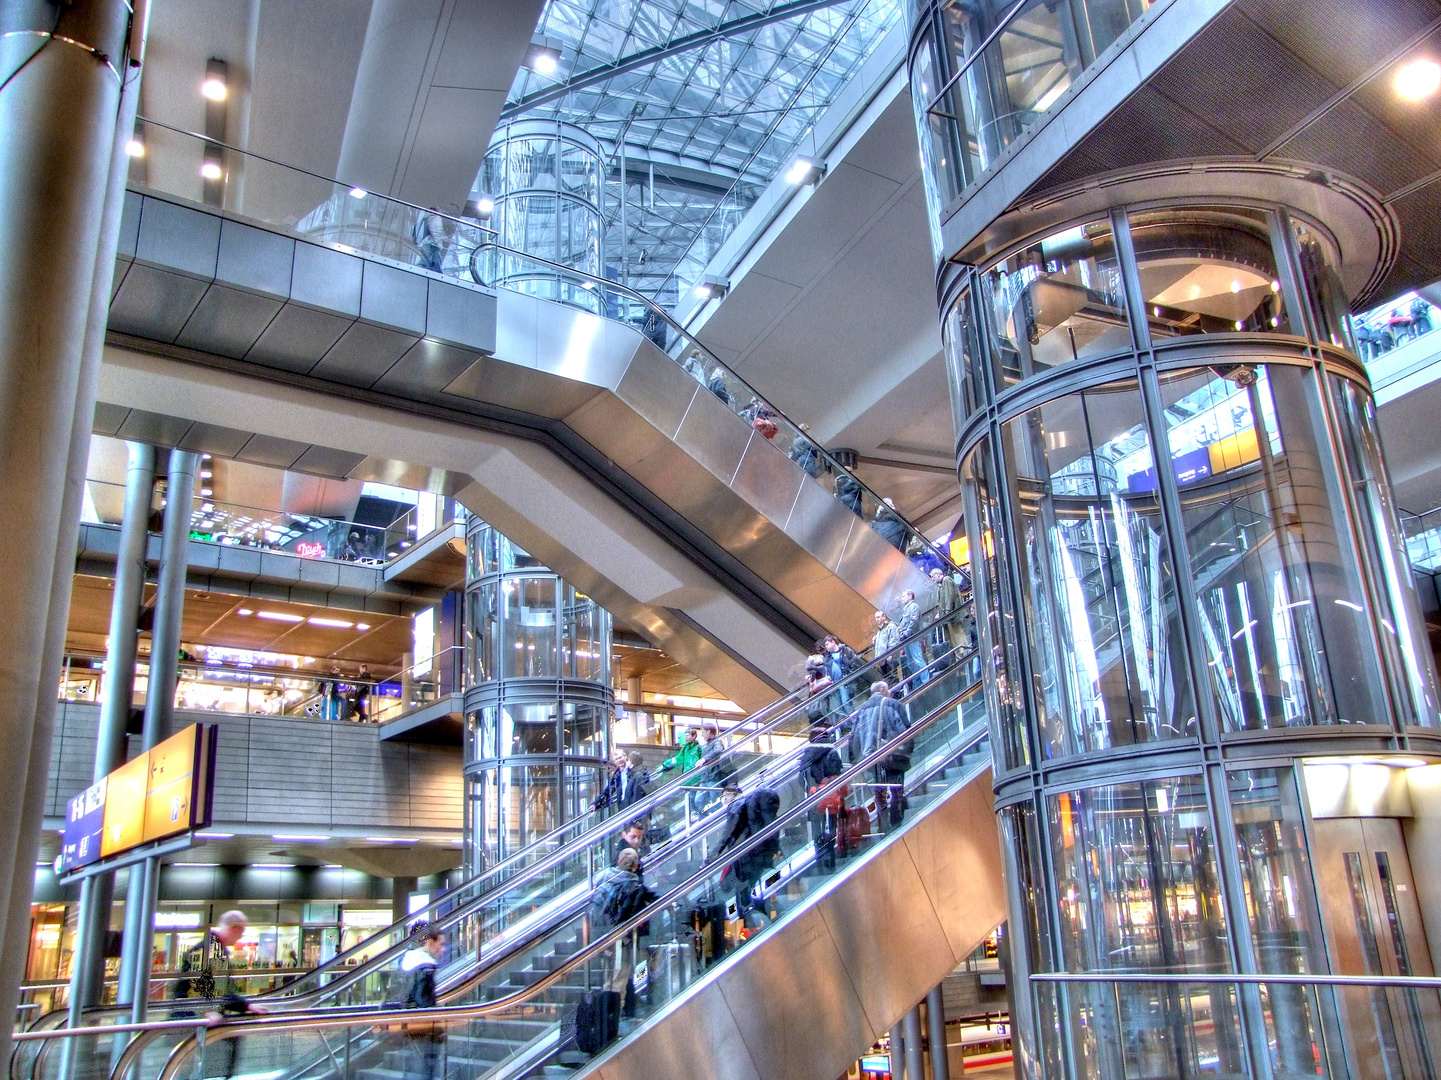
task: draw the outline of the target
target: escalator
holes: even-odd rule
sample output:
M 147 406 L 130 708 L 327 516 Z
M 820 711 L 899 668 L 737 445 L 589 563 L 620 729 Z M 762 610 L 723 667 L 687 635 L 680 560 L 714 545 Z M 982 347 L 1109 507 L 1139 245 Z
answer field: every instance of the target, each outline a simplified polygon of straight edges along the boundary
M 257 220 L 190 202 L 180 193 L 146 188 L 128 194 L 96 431 L 333 475 L 443 489 L 733 700 L 755 709 L 783 689 L 808 643 L 831 631 L 856 648 L 869 637 L 872 615 L 908 588 L 923 594 L 927 565 L 945 565 L 947 557 L 650 299 L 597 276 L 500 246 L 477 222 L 454 219 L 456 254 L 437 272 L 396 261 L 395 221 L 424 212 L 363 191 L 360 206 L 377 208 L 346 230 L 346 248 L 310 242 L 289 215 Z M 148 151 L 158 158 L 198 153 L 211 143 L 157 124 L 144 124 Z M 284 187 L 286 168 L 232 151 L 246 166 L 246 206 L 266 205 L 254 183 Z M 334 194 L 348 211 L 356 201 L 338 184 Z
M 587 895 L 611 861 L 610 847 L 620 822 L 644 816 L 657 845 L 650 856 L 663 862 L 694 847 L 694 838 L 713 828 L 721 779 L 752 787 L 793 776 L 799 744 L 810 728 L 839 729 L 866 695 L 873 680 L 900 673 L 905 649 L 918 641 L 945 642 L 963 637 L 968 608 L 922 628 L 888 654 L 873 658 L 823 694 L 807 699 L 803 690 L 787 695 L 725 734 L 721 750 L 691 773 L 667 783 L 614 819 L 596 811 L 569 823 L 514 856 L 459 885 L 401 923 L 379 933 L 287 985 L 254 998 L 270 1010 L 306 1010 L 379 1005 L 404 995 L 396 980 L 396 966 L 415 921 L 425 919 L 449 935 L 449 960 L 438 981 L 443 997 L 463 1000 L 476 971 L 488 966 L 545 921 Z M 12 1080 L 52 1076 L 59 1063 L 50 1049 L 32 1052 L 22 1049 L 11 1062 Z M 936 644 L 931 663 L 898 683 L 917 692 L 959 663 L 960 654 Z M 88 1010 L 83 1025 L 111 1024 L 128 1018 L 128 1008 Z M 187 1004 L 153 1002 L 150 1018 L 162 1021 Z M 41 1031 L 64 1023 L 64 1013 L 54 1013 L 34 1025 Z M 110 1038 L 91 1040 L 99 1056 L 108 1061 Z M 98 1076 L 105 1071 L 98 1058 L 91 1064 Z
M 990 795 L 990 759 L 976 654 L 941 656 L 913 678 L 899 704 L 911 726 L 822 786 L 809 790 L 797 773 L 796 754 L 783 757 L 754 778 L 781 796 L 775 821 L 721 855 L 717 852 L 728 823 L 720 808 L 701 813 L 687 834 L 649 854 L 644 863 L 646 883 L 660 895 L 646 910 L 619 926 L 599 927 L 587 887 L 559 896 L 526 924 L 516 922 L 504 947 L 442 973 L 444 1009 L 404 1011 L 349 1008 L 256 1018 L 209 1031 L 202 1041 L 185 1029 L 145 1032 L 126 1050 L 113 1075 L 158 1080 L 226 1074 L 306 1080 L 394 1080 L 417 1071 L 413 1056 L 441 1046 L 439 1075 L 457 1080 L 507 1080 L 556 1074 L 834 1077 L 957 965 L 1004 918 L 999 860 Z M 634 959 L 635 1018 L 620 1025 L 619 1040 L 595 1057 L 580 1050 L 575 1029 L 578 1003 L 588 993 L 626 983 L 617 965 Z M 833 829 L 821 807 L 840 794 L 858 834 L 847 851 L 830 855 Z M 908 758 L 899 774 L 877 772 L 899 754 Z M 894 823 L 887 805 L 900 800 L 904 818 Z

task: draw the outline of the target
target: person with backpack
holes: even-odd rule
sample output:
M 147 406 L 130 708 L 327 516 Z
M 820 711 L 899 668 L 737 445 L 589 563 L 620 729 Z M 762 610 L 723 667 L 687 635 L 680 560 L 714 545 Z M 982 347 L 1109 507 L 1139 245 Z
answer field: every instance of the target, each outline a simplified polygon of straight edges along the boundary
M 421 923 L 411 933 L 411 948 L 403 954 L 400 966 L 401 973 L 408 977 L 407 993 L 400 1003 L 403 1009 L 429 1009 L 437 1007 L 435 983 L 439 962 L 444 946 L 444 934 L 429 923 Z M 444 1041 L 444 1026 L 440 1024 L 406 1025 L 405 1033 L 421 1067 L 417 1074 L 418 1080 L 433 1080 L 438 1074 L 441 1047 Z
M 632 979 L 640 948 L 640 939 L 648 935 L 648 924 L 642 924 L 616 941 L 614 954 L 606 954 L 611 971 L 604 990 L 579 1011 L 577 1021 L 577 1045 L 584 1051 L 593 1054 L 616 1037 L 622 1015 L 635 1016 L 635 993 Z M 615 865 L 597 887 L 590 904 L 591 932 L 594 938 L 624 924 L 643 911 L 657 898 L 657 894 L 642 882 L 639 872 L 639 856 L 635 848 L 620 849 Z
M 833 873 L 836 867 L 836 843 L 845 809 L 846 788 L 843 786 L 813 807 L 808 816 L 815 849 L 816 867 L 823 874 Z M 827 731 L 822 725 L 812 726 L 809 734 L 810 742 L 802 751 L 799 770 L 801 781 L 808 796 L 814 794 L 844 771 L 840 756 L 832 743 L 826 741 Z
M 903 711 L 891 696 L 890 686 L 883 680 L 871 685 L 871 696 L 856 714 L 850 736 L 849 754 L 853 765 L 906 732 L 910 725 Z M 903 788 L 906 771 L 909 767 L 912 751 L 911 741 L 907 741 L 874 765 L 873 774 L 878 808 L 889 808 L 889 825 L 892 830 L 901 824 L 905 807 Z
M 742 798 L 739 783 L 727 782 L 723 796 L 727 816 L 722 839 L 710 862 L 716 862 L 728 851 L 740 847 L 774 821 L 779 811 L 780 795 L 772 789 L 758 788 Z M 774 863 L 781 850 L 778 836 L 773 834 L 754 849 L 740 856 L 723 871 L 722 878 L 734 873 L 737 917 L 743 919 L 753 911 L 752 890 Z

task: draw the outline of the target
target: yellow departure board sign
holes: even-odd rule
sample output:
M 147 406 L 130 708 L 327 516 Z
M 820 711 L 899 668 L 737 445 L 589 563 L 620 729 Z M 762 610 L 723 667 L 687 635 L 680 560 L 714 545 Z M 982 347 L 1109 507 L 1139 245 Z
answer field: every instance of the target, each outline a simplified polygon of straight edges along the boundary
M 186 831 L 193 827 L 192 816 L 197 760 L 197 745 L 198 725 L 191 726 L 154 747 L 148 752 L 149 770 L 145 801 L 144 840 L 148 842 Z
M 146 792 L 149 776 L 149 753 L 144 753 L 108 774 L 105 795 L 104 820 L 101 845 L 101 856 L 106 857 L 144 843 Z

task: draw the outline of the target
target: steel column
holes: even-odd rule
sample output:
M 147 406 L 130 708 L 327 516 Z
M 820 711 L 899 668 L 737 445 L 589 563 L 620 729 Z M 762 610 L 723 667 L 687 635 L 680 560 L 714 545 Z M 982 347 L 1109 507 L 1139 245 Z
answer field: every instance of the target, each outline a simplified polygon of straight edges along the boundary
M 931 1080 L 949 1080 L 948 1046 L 945 1028 L 944 1004 L 941 985 L 937 985 L 926 996 L 926 1009 L 931 1068 Z
M 890 1029 L 889 1040 L 889 1055 L 890 1073 L 892 1080 L 906 1080 L 905 1040 L 904 1035 L 904 1017 Z M 910 1080 L 922 1080 L 918 1076 Z
M 916 1004 L 904 1017 L 902 1023 L 904 1030 L 904 1055 L 907 1080 L 925 1080 L 921 1028 L 920 1005 Z
M 87 384 L 83 358 L 87 311 L 96 271 L 109 159 L 114 135 L 129 9 L 121 0 L 80 0 L 68 5 L 36 4 L 15 10 L 0 44 L 0 67 L 8 76 L 0 102 L 0 246 L 7 254 L 0 266 L 0 459 L 8 482 L 0 488 L 0 542 L 7 554 L 8 586 L 0 600 L 0 695 L 12 704 L 0 726 L 7 752 L 0 776 L 0 931 L 0 1015 L 13 1016 L 28 948 L 28 913 L 45 791 L 65 614 L 78 507 L 72 482 L 77 413 L 93 398 L 93 375 Z M 0 1028 L 0 1057 L 8 1058 L 10 1023 Z M 79 417 L 88 431 L 90 416 Z

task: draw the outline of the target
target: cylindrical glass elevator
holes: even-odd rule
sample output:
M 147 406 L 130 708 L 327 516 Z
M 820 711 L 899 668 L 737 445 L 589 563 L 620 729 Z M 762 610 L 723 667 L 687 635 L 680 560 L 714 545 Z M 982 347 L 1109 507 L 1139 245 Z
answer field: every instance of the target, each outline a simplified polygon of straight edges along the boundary
M 466 654 L 469 675 L 465 709 L 466 869 L 472 873 L 495 863 L 586 811 L 605 783 L 614 695 L 610 682 L 611 615 L 478 518 L 470 517 L 467 527 Z
M 947 267 L 943 314 L 963 491 L 995 756 L 996 802 L 1008 867 L 1014 1010 L 1022 1070 L 1028 1078 L 1335 1075 L 1341 1059 L 1364 1060 L 1371 1031 L 1384 1030 L 1403 1048 L 1432 1017 L 1373 995 L 1290 984 L 1107 982 L 1107 974 L 1368 974 L 1354 957 L 1376 956 L 1375 974 L 1430 974 L 1429 951 L 1405 883 L 1411 880 L 1396 802 L 1352 806 L 1361 768 L 1384 790 L 1404 768 L 1441 756 L 1436 669 L 1401 542 L 1367 377 L 1351 346 L 1335 247 L 1325 227 L 1286 206 L 1195 200 L 1093 213 L 993 252 L 979 268 Z M 1095 980 L 1055 984 L 1031 975 L 1093 973 Z M 1413 1076 L 1401 1057 L 1393 1076 Z

